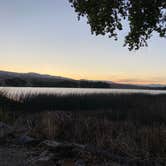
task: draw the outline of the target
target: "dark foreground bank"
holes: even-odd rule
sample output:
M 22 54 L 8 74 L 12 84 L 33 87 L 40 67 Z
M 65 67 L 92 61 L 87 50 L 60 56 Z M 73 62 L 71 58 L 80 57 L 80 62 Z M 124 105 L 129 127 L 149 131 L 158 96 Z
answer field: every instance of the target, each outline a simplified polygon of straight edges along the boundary
M 82 113 L 55 111 L 57 112 L 43 112 L 32 115 L 26 114 L 20 116 L 13 122 L 9 125 L 2 123 L 0 125 L 1 134 L 0 139 L 0 159 L 1 163 L 6 163 L 2 166 L 16 166 L 20 164 L 29 166 L 41 166 L 45 165 L 56 166 L 54 165 L 63 166 L 88 166 L 136 166 L 162 166 L 166 165 L 166 140 L 165 142 L 166 134 L 166 126 L 157 124 L 149 125 L 137 124 L 130 121 L 111 121 L 105 114 L 102 116 L 96 116 L 96 114 L 90 113 Z
M 107 154 L 111 154 L 111 156 L 106 155 L 98 161 L 101 154 L 89 155 L 92 153 L 86 151 L 84 158 L 78 158 L 86 165 L 100 165 L 105 162 L 105 165 L 111 165 L 114 161 L 116 165 L 136 165 L 140 166 L 145 165 L 149 166 L 153 165 L 157 166 L 162 165 L 166 165 L 166 95 L 131 94 L 116 95 L 110 94 L 72 95 L 63 96 L 51 95 L 42 95 L 38 94 L 34 95 L 24 96 L 18 100 L 6 97 L 4 91 L 0 97 L 0 120 L 18 129 L 19 130 L 14 130 L 14 135 L 9 133 L 3 140 L 5 141 L 12 136 L 16 140 L 23 136 L 27 136 L 37 140 L 52 140 L 58 142 L 70 144 L 75 144 L 88 147 L 89 149 L 102 152 Z M 46 154 L 46 158 L 53 153 L 53 156 L 57 155 L 54 150 L 49 151 L 40 147 L 38 143 L 34 143 L 31 147 L 34 151 L 39 150 L 40 152 L 39 156 L 44 153 Z M 73 160 L 71 154 L 71 150 L 61 150 L 68 153 L 60 156 L 63 158 L 67 155 L 67 160 Z M 82 151 L 75 154 L 81 154 L 85 151 Z M 1 146 L 5 145 L 2 140 Z M 13 142 L 9 145 L 13 146 Z

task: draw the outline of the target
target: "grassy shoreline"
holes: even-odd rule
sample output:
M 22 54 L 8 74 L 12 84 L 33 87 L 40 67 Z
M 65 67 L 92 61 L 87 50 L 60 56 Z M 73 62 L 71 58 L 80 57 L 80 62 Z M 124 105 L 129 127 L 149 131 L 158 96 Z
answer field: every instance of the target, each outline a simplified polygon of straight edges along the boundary
M 0 94 L 0 120 L 14 124 L 16 123 L 20 126 L 24 126 L 32 124 L 30 133 L 33 137 L 57 140 L 62 141 L 73 142 L 81 144 L 89 144 L 106 149 L 111 148 L 114 153 L 127 156 L 133 158 L 149 159 L 154 158 L 166 160 L 166 108 L 166 95 L 134 94 L 109 94 L 67 95 L 63 96 L 55 95 L 43 95 L 39 94 L 22 96 L 19 101 L 6 97 L 4 92 Z
M 138 121 L 141 123 L 154 123 L 152 122 L 161 123 L 166 123 L 166 94 L 153 95 L 151 94 L 137 94 L 139 93 L 133 94 L 81 94 L 83 95 L 75 94 L 64 95 L 48 94 L 35 94 L 23 95 L 19 97 L 19 100 L 13 99 L 12 97 L 8 96 L 6 91 L 0 91 L 0 107 L 10 110 L 17 111 L 24 111 L 30 113 L 45 111 L 54 111 L 58 110 L 71 111 L 82 111 L 87 112 L 92 111 L 96 112 L 97 111 L 103 111 L 109 116 L 111 120 L 123 120 Z

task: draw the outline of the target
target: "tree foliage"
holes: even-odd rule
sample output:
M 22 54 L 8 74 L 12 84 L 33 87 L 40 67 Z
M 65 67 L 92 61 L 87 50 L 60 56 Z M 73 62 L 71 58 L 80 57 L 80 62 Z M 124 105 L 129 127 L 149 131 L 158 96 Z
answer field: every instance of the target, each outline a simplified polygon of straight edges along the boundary
M 118 32 L 125 28 L 123 24 L 123 20 L 128 20 L 125 22 L 129 23 L 129 32 L 125 37 L 124 46 L 128 46 L 129 50 L 138 49 L 141 47 L 147 46 L 147 40 L 151 38 L 153 32 L 157 32 L 160 37 L 166 37 L 166 0 L 69 0 L 69 1 L 75 9 L 78 14 L 79 20 L 81 16 L 86 16 L 88 20 L 88 24 L 90 24 L 92 34 L 94 33 L 97 35 L 104 35 L 108 34 L 110 37 L 114 37 L 117 41 Z

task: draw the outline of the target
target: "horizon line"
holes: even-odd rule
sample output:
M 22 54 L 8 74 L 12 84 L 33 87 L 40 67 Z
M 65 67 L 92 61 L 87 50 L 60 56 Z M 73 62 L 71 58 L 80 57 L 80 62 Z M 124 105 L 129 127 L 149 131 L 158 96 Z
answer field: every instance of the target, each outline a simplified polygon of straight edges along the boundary
M 46 73 L 41 72 L 29 71 L 25 72 L 27 71 L 22 72 L 15 70 L 16 71 L 6 70 L 0 70 L 0 72 L 8 72 L 15 73 L 26 74 L 31 73 L 43 75 L 46 75 L 58 77 L 62 77 L 70 79 L 78 80 L 82 80 L 97 81 L 102 81 L 116 83 L 123 84 L 140 85 L 159 85 L 163 86 L 166 85 L 166 81 L 159 81 L 154 80 L 154 81 L 142 79 L 136 78 L 138 79 L 131 78 L 131 77 L 119 79 L 114 79 L 114 78 L 110 80 L 111 79 L 104 79 L 100 78 L 102 79 L 85 78 L 79 77 L 81 78 L 75 77 L 73 77 L 69 75 L 70 76 L 63 74 L 65 75 L 59 75 L 59 74 L 57 75 L 52 73 L 48 73 L 44 72 Z

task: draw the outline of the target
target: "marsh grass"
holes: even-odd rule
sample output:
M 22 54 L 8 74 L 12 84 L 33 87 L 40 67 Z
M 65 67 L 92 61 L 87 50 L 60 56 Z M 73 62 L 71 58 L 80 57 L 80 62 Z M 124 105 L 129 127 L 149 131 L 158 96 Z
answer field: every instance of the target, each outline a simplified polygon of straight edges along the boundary
M 96 114 L 91 112 L 76 112 L 78 113 L 72 111 L 68 112 L 64 111 L 58 111 L 50 112 L 44 112 L 36 113 L 30 116 L 25 117 L 25 115 L 22 116 L 22 123 L 18 124 L 22 126 L 27 125 L 27 121 L 31 121 L 33 125 L 31 129 L 30 136 L 37 138 L 55 140 L 61 142 L 71 142 L 98 147 L 112 152 L 121 156 L 126 156 L 132 159 L 139 158 L 144 160 L 147 159 L 152 159 L 159 158 L 166 161 L 166 124 L 159 124 L 155 123 L 150 125 L 147 125 L 139 123 L 134 123 L 131 121 L 126 120 L 122 121 L 112 121 L 105 113 L 103 114 L 96 112 Z
M 76 95 L 74 94 L 61 96 L 57 95 L 42 94 L 24 95 L 18 97 L 14 99 L 5 92 L 2 93 L 0 93 L 0 107 L 3 113 L 0 112 L 0 117 L 4 118 L 6 122 L 10 121 L 14 124 L 14 118 L 18 123 L 17 118 L 22 116 L 22 122 L 18 122 L 20 126 L 32 124 L 30 133 L 33 137 L 78 143 L 83 144 L 88 144 L 107 149 L 111 149 L 115 154 L 126 155 L 132 158 L 141 158 L 143 159 L 158 158 L 166 160 L 166 95 L 135 94 L 92 94 Z M 12 122 L 11 117 L 13 117 Z
M 157 95 L 145 94 L 81 94 L 83 95 L 75 94 L 62 95 L 52 94 L 31 94 L 27 95 L 23 94 L 18 96 L 13 97 L 8 95 L 8 93 L 4 91 L 5 92 L 0 92 L 0 107 L 7 110 L 19 111 L 23 111 L 31 113 L 39 112 L 44 111 L 54 111 L 58 110 L 71 111 L 76 111 L 76 112 L 80 111 L 89 112 L 87 111 L 95 112 L 97 111 L 102 112 L 104 111 L 110 119 L 116 121 L 129 120 L 135 122 L 145 123 L 149 124 L 158 123 L 166 123 L 166 95 L 164 94 Z

